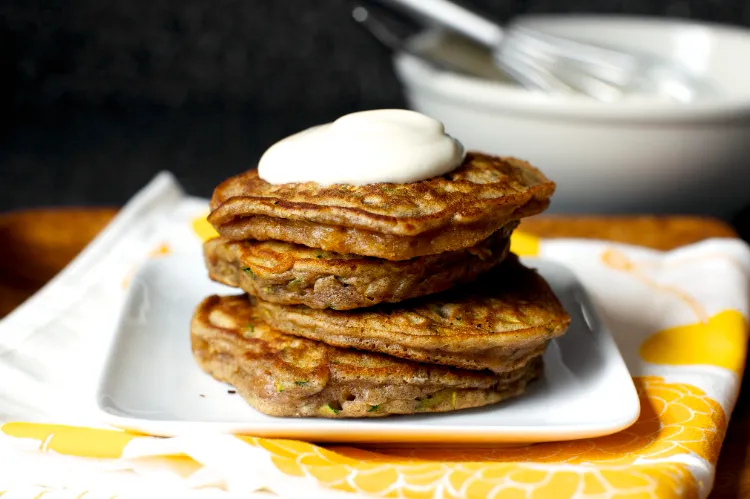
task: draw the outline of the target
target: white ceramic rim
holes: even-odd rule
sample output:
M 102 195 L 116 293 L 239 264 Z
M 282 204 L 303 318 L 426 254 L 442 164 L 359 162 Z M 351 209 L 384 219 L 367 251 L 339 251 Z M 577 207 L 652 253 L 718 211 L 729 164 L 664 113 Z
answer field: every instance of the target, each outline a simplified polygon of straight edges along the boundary
M 446 101 L 485 109 L 492 108 L 506 112 L 574 119 L 619 120 L 652 122 L 669 121 L 693 121 L 746 119 L 750 114 L 750 92 L 746 95 L 723 95 L 711 100 L 687 105 L 666 101 L 627 101 L 612 103 L 601 103 L 582 96 L 561 96 L 530 92 L 521 88 L 439 69 L 404 51 L 394 54 L 393 62 L 398 75 L 408 90 L 415 89 Z M 681 27 L 728 33 L 747 38 L 750 46 L 750 29 L 714 24 L 631 16 L 584 15 L 521 16 L 517 22 L 556 21 L 571 23 L 592 22 L 647 24 L 658 24 L 665 27 Z M 433 34 L 428 31 L 414 37 L 417 43 Z

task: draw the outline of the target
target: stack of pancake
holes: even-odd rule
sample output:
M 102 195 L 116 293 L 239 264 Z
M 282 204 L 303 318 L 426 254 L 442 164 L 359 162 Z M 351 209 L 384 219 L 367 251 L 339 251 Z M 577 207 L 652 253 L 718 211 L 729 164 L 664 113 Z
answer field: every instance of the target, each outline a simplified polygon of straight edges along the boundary
M 192 348 L 199 366 L 216 379 L 229 383 L 256 409 L 274 416 L 364 417 L 458 410 L 490 404 L 518 395 L 542 372 L 542 354 L 551 339 L 564 333 L 570 319 L 545 281 L 509 252 L 509 237 L 521 218 L 541 212 L 547 207 L 555 185 L 525 161 L 469 153 L 460 167 L 444 176 L 407 184 L 321 185 L 314 183 L 268 184 L 253 170 L 226 180 L 214 192 L 209 220 L 221 236 L 204 244 L 205 260 L 211 279 L 246 291 L 242 296 L 210 296 L 199 305 L 192 322 Z

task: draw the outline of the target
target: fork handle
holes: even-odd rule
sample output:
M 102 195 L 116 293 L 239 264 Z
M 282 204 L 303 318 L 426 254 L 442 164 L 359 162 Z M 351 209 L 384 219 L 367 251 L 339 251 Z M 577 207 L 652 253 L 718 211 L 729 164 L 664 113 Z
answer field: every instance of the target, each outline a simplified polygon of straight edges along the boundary
M 503 28 L 497 24 L 449 0 L 379 0 L 382 2 L 409 12 L 421 18 L 457 32 L 474 41 L 492 49 L 496 48 L 503 39 Z

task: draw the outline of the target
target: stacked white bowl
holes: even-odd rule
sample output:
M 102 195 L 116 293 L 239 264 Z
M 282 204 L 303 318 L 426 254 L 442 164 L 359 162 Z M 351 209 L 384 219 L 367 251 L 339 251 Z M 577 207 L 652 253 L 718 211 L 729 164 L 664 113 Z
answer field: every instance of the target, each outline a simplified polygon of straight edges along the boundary
M 545 32 L 671 58 L 713 81 L 718 95 L 690 104 L 635 98 L 605 104 L 584 97 L 535 94 L 508 83 L 443 70 L 407 53 L 398 53 L 393 60 L 411 108 L 444 121 L 447 131 L 461 140 L 467 148 L 528 159 L 559 184 L 550 212 L 589 213 L 698 213 L 728 217 L 750 203 L 750 30 L 674 21 L 620 17 L 553 16 L 523 18 L 519 22 Z M 445 38 L 428 32 L 418 36 L 413 46 L 438 51 Z

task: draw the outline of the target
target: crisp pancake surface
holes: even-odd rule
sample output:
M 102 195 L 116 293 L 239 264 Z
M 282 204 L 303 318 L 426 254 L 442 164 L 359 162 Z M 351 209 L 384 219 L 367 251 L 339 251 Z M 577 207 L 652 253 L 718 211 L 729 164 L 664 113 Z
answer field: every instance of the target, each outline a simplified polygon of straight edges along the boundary
M 286 333 L 324 342 L 332 345 L 382 353 L 406 359 L 471 369 L 489 369 L 495 372 L 507 372 L 518 368 L 534 357 L 542 353 L 551 339 L 564 334 L 570 322 L 570 318 L 544 279 L 534 271 L 525 267 L 511 254 L 504 262 L 475 281 L 448 291 L 400 303 L 349 311 L 317 310 L 301 306 L 280 305 L 262 301 L 257 302 L 265 321 L 273 327 Z
M 204 256 L 209 275 L 215 281 L 239 288 L 266 301 L 290 305 L 299 304 L 314 308 L 331 308 L 339 311 L 372 306 L 382 303 L 393 303 L 442 291 L 464 282 L 469 282 L 498 264 L 508 255 L 510 231 L 501 230 L 469 249 L 432 255 L 396 262 L 355 255 L 344 255 L 277 241 L 234 241 L 219 237 L 204 243 Z
M 199 366 L 218 380 L 232 384 L 251 406 L 269 415 L 300 417 L 380 417 L 389 415 L 449 411 L 492 404 L 523 393 L 527 384 L 541 374 L 541 356 L 514 372 L 499 375 L 486 371 L 470 371 L 408 361 L 383 355 L 332 347 L 322 343 L 284 334 L 271 328 L 263 322 L 252 297 L 243 296 L 210 296 L 198 306 L 191 324 L 191 337 L 193 353 Z
M 235 240 L 253 239 L 286 241 L 339 253 L 372 256 L 390 260 L 404 260 L 418 256 L 459 250 L 473 246 L 505 225 L 542 211 L 547 207 L 555 185 L 529 163 L 512 158 L 501 158 L 470 152 L 461 167 L 444 176 L 407 184 L 382 183 L 357 186 L 337 184 L 325 186 L 312 182 L 273 185 L 259 178 L 256 170 L 252 170 L 226 180 L 215 189 L 211 202 L 210 222 L 222 236 Z

